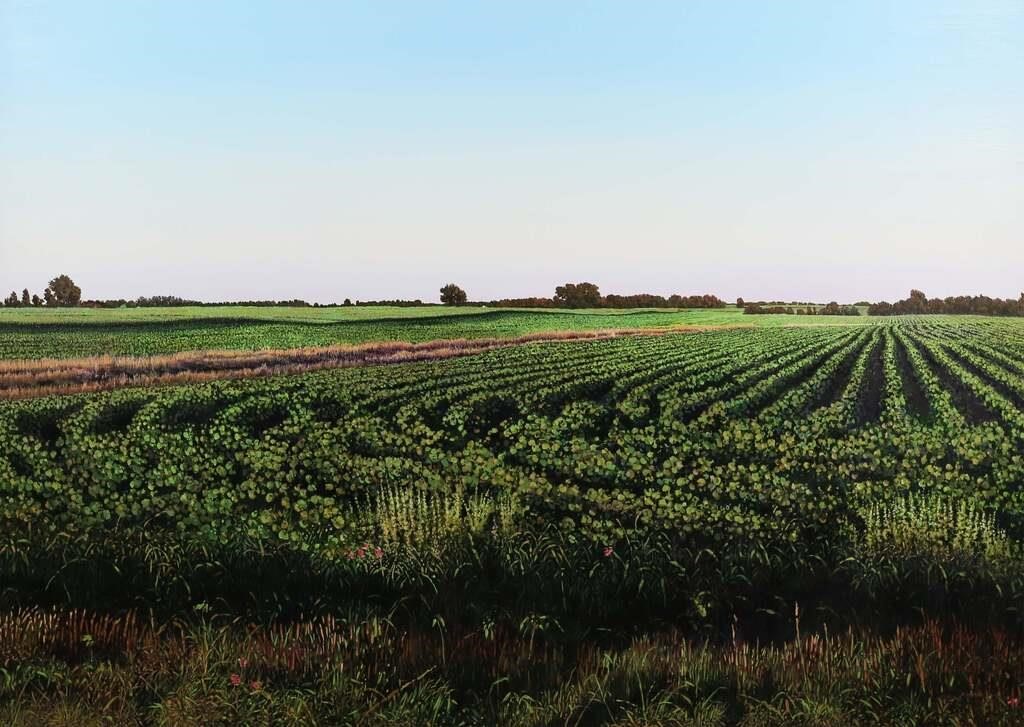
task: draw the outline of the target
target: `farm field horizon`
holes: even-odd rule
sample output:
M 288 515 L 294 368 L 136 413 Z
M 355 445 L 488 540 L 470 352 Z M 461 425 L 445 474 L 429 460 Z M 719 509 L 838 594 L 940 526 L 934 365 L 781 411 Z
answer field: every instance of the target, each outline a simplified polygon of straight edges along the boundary
M 747 315 L 735 308 L 666 310 L 662 309 L 535 309 L 432 306 L 414 307 L 366 306 L 309 308 L 231 306 L 208 306 L 173 308 L 94 309 L 0 309 L 0 359 L 67 358 L 110 355 L 151 355 L 203 350 L 252 350 L 293 348 L 394 341 L 415 343 L 466 338 L 504 338 L 560 331 L 589 331 L 641 328 L 725 326 L 776 327 L 794 325 L 871 325 L 879 321 L 866 316 L 851 316 Z

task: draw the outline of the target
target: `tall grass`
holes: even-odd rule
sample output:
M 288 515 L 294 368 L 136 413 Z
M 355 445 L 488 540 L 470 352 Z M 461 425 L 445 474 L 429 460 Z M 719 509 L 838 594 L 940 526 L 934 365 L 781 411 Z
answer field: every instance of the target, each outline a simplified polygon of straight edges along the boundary
M 355 521 L 368 516 L 370 531 L 379 535 L 380 542 L 391 551 L 410 554 L 427 553 L 437 558 L 443 558 L 445 548 L 461 541 L 491 534 L 497 537 L 510 537 L 516 532 L 522 511 L 517 494 L 510 491 L 503 491 L 496 495 L 487 492 L 467 493 L 465 487 L 461 484 L 449 492 L 433 492 L 423 489 L 384 486 L 372 497 L 367 499 L 364 508 L 355 508 L 350 517 Z
M 924 558 L 948 565 L 985 563 L 994 566 L 1005 563 L 1018 555 L 1005 531 L 997 526 L 995 516 L 970 500 L 954 500 L 933 496 L 911 494 L 886 502 L 873 503 L 863 510 L 864 527 L 863 550 L 874 557 L 887 558 Z
M 1018 545 L 988 514 L 969 504 L 911 498 L 865 509 L 859 518 L 822 541 L 738 542 L 713 549 L 698 536 L 620 528 L 626 535 L 613 542 L 593 542 L 566 525 L 540 522 L 525 512 L 513 492 L 481 490 L 427 491 L 383 487 L 352 508 L 335 550 L 247 537 L 213 539 L 162 529 L 67 533 L 0 527 L 0 724 L 160 724 L 618 724 L 1015 724 L 1024 718 L 1017 705 L 1024 680 L 1018 621 L 1024 602 Z
M 936 613 L 961 613 L 977 619 L 992 618 L 1020 626 L 1024 599 L 1024 560 L 1020 544 L 998 525 L 995 515 L 970 499 L 953 500 L 933 494 L 912 494 L 865 506 L 860 513 L 863 525 L 854 541 L 848 547 L 849 555 L 840 567 L 876 619 L 880 613 L 916 609 Z
M 539 646 L 522 633 L 399 628 L 376 619 L 356 623 L 327 618 L 285 626 L 244 628 L 236 624 L 153 624 L 137 618 L 23 611 L 0 616 L 0 723 L 7 725 L 57 724 L 348 725 L 704 725 L 1019 724 L 1024 717 L 1019 701 L 1024 679 L 1024 650 L 1001 631 L 978 631 L 932 621 L 883 636 L 863 631 L 816 635 L 777 646 L 696 642 L 675 630 L 637 638 L 620 647 L 601 647 L 590 642 Z

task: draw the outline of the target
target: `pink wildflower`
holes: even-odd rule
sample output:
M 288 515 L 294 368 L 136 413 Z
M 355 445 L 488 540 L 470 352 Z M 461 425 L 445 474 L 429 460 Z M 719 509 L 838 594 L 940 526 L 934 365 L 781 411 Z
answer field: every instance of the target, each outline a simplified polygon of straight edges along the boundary
M 374 553 L 375 557 L 379 560 L 383 557 L 383 549 L 379 546 L 374 549 Z
M 356 550 L 356 557 L 359 558 L 363 558 L 366 552 L 365 547 L 361 547 Z
M 253 692 L 258 692 L 262 690 L 262 682 L 258 680 L 255 680 L 250 683 L 250 687 Z
M 612 547 L 610 546 L 605 546 L 603 549 L 603 556 L 607 558 L 613 555 L 614 551 Z
M 230 682 L 232 686 L 236 687 L 241 685 L 242 679 L 240 675 L 236 673 L 232 673 L 230 676 Z
M 244 657 L 240 657 L 238 660 L 238 664 L 240 669 L 246 669 L 248 665 L 248 660 Z
M 1018 707 L 1020 703 L 1019 697 L 1011 697 L 1007 699 L 1007 705 L 1011 707 Z

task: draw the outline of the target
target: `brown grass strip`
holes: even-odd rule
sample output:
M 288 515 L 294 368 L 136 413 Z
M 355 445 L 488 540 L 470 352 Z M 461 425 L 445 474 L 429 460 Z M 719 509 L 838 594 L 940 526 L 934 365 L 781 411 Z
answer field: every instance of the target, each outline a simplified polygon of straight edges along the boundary
M 44 396 L 98 392 L 125 387 L 199 383 L 217 380 L 249 378 L 283 374 L 292 374 L 325 369 L 449 359 L 501 348 L 531 343 L 597 340 L 628 336 L 658 336 L 673 333 L 690 333 L 750 326 L 676 326 L 672 327 L 544 332 L 511 338 L 447 339 L 420 343 L 384 342 L 252 351 L 208 350 L 149 356 L 99 356 L 69 359 L 37 359 L 0 361 L 0 399 L 20 399 Z

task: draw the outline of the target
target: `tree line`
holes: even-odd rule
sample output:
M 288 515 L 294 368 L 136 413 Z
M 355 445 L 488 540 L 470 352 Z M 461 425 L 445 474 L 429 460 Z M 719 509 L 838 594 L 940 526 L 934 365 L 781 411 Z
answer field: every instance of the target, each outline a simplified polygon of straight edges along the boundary
M 867 314 L 875 316 L 945 314 L 970 314 L 992 316 L 1024 316 L 1024 292 L 1016 299 L 1000 299 L 982 295 L 970 296 L 952 296 L 944 298 L 928 298 L 921 290 L 911 290 L 908 298 L 892 303 L 883 301 L 869 306 Z
M 737 301 L 737 307 L 743 310 L 745 314 L 757 315 L 762 314 L 814 315 L 835 316 L 860 316 L 861 312 L 857 305 L 842 305 L 834 300 L 822 306 L 804 303 L 796 304 L 786 304 L 755 302 L 745 302 L 741 297 Z
M 700 295 L 684 296 L 676 294 L 669 296 L 643 293 L 628 295 L 609 294 L 601 295 L 598 285 L 588 282 L 579 282 L 556 286 L 553 297 L 508 298 L 489 301 L 482 304 L 497 307 L 542 308 L 562 308 L 575 309 L 598 308 L 624 309 L 631 308 L 725 308 L 726 303 L 714 295 Z
M 834 300 L 822 306 L 809 302 L 748 301 L 738 297 L 735 305 L 746 314 L 766 314 L 858 316 L 865 306 L 869 316 L 945 314 L 970 314 L 992 316 L 1024 316 L 1024 292 L 1016 299 L 1001 299 L 982 295 L 929 298 L 920 290 L 913 289 L 908 298 L 892 303 L 886 302 L 870 303 L 863 301 L 853 305 L 842 305 Z M 689 308 L 724 308 L 727 304 L 715 295 L 666 296 L 643 293 L 628 295 L 611 294 L 602 295 L 597 285 L 587 281 L 556 286 L 553 297 L 509 298 L 471 303 L 465 290 L 453 282 L 440 287 L 440 303 L 449 306 L 472 305 L 495 307 L 572 309 Z M 204 306 L 301 307 L 382 306 L 403 307 L 430 305 L 419 299 L 409 300 L 402 299 L 352 302 L 348 297 L 341 304 L 310 303 L 302 299 L 205 302 L 168 295 L 145 296 L 134 299 L 83 300 L 81 288 L 65 273 L 49 281 L 41 296 L 24 289 L 20 295 L 14 290 L 3 301 L 4 307 L 75 307 L 112 308 Z

